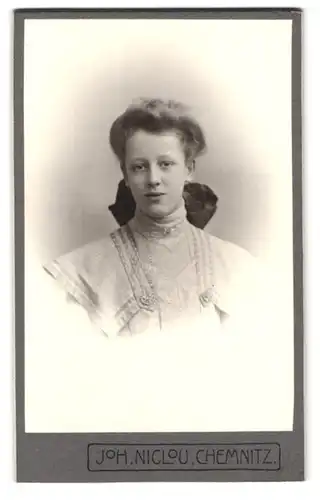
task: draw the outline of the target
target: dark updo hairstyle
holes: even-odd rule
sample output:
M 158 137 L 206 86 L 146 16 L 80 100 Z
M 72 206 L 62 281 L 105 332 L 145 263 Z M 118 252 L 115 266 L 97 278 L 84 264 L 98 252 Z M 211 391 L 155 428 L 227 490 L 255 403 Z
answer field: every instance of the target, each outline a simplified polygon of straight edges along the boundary
M 186 162 L 194 162 L 195 158 L 205 151 L 206 146 L 204 134 L 196 120 L 188 114 L 187 108 L 182 104 L 173 100 L 149 99 L 141 98 L 129 106 L 113 123 L 110 130 L 109 140 L 113 151 L 119 160 L 122 170 L 124 170 L 126 142 L 137 130 L 142 130 L 152 133 L 158 133 L 173 130 L 180 136 L 185 153 Z

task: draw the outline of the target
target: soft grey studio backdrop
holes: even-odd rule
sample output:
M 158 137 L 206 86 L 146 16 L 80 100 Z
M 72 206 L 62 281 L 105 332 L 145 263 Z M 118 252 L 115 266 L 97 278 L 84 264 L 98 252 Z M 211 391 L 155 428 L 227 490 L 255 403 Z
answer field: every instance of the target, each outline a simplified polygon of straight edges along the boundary
M 275 273 L 279 286 L 290 296 L 292 276 L 291 111 L 291 20 L 270 20 L 61 20 L 27 20 L 25 27 L 25 84 L 24 91 L 26 249 L 39 263 L 102 236 L 117 226 L 107 208 L 113 201 L 121 173 L 108 144 L 108 132 L 113 121 L 136 96 L 151 96 L 178 99 L 188 104 L 203 126 L 207 137 L 208 153 L 198 160 L 195 180 L 209 184 L 219 196 L 219 209 L 207 228 L 210 232 L 241 245 L 262 259 Z

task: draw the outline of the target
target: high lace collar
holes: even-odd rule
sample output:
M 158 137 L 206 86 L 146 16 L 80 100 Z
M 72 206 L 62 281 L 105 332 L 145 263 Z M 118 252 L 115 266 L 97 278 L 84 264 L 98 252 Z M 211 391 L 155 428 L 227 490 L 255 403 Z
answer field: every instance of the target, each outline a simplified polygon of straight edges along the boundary
M 184 203 L 172 213 L 160 219 L 154 219 L 145 214 L 139 209 L 137 207 L 134 218 L 130 222 L 130 224 L 134 230 L 141 234 L 148 239 L 156 239 L 167 238 L 171 236 L 176 236 L 182 232 L 187 224 L 186 210 Z

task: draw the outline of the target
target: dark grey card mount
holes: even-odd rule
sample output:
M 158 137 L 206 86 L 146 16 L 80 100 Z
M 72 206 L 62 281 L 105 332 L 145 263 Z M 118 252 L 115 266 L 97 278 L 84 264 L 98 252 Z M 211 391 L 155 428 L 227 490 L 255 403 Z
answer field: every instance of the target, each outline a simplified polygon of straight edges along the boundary
M 15 187 L 15 301 L 16 429 L 17 482 L 71 482 L 162 481 L 294 481 L 304 480 L 303 364 L 303 327 L 302 224 L 302 142 L 301 119 L 301 11 L 297 9 L 91 9 L 84 10 L 71 9 L 23 9 L 14 11 L 14 165 Z M 24 23 L 26 19 L 80 19 L 86 19 L 161 19 L 284 19 L 292 21 L 292 153 L 294 296 L 294 375 L 295 381 L 293 430 L 289 432 L 241 432 L 219 433 L 213 432 L 183 433 L 105 433 L 101 434 L 71 433 L 25 433 L 24 354 L 25 349 L 24 326 L 25 311 L 24 306 L 24 150 L 23 95 L 24 67 Z

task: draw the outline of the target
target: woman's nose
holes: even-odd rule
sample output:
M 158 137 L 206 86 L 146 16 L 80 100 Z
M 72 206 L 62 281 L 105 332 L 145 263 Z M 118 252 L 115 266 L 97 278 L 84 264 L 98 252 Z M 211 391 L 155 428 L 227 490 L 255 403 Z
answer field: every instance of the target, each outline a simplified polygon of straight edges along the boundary
M 151 186 L 155 185 L 159 185 L 161 181 L 161 178 L 159 169 L 155 166 L 150 166 L 149 170 L 148 183 Z

